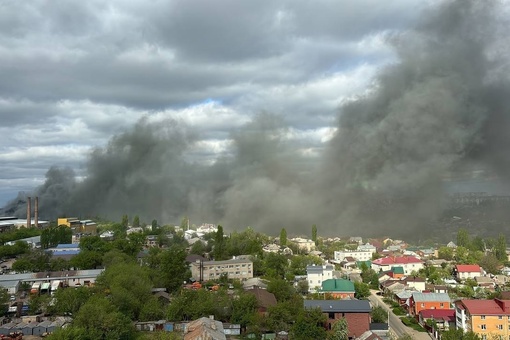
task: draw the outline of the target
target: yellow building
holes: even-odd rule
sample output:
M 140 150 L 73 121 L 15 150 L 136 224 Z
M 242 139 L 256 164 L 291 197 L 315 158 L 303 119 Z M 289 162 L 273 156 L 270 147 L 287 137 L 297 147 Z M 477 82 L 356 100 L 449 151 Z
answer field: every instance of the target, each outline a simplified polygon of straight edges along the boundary
M 57 226 L 64 225 L 70 227 L 74 233 L 81 233 L 95 235 L 97 232 L 97 224 L 90 220 L 85 220 L 81 221 L 77 218 L 73 217 L 67 218 L 57 218 Z
M 469 300 L 460 300 L 455 303 L 456 325 L 458 329 L 462 329 L 465 331 L 473 331 L 483 340 L 495 338 L 505 339 L 509 339 L 510 331 L 510 300 L 502 300 L 498 299 L 490 300 Z

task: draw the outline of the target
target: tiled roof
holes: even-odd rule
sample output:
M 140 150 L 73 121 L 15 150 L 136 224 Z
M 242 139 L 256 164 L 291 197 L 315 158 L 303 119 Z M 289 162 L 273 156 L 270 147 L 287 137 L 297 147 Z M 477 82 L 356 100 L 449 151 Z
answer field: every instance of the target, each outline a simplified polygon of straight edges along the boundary
M 457 272 L 481 272 L 481 269 L 479 265 L 456 265 L 456 268 Z
M 464 306 L 468 310 L 470 314 L 475 315 L 510 315 L 510 300 L 496 300 L 498 299 L 490 300 L 466 300 L 457 301 L 456 305 L 460 304 Z
M 325 292 L 355 292 L 354 283 L 348 280 L 342 279 L 329 279 L 322 282 L 322 291 Z
M 413 256 L 403 256 L 399 257 L 390 257 L 380 258 L 373 261 L 372 262 L 373 264 L 380 265 L 392 265 L 396 264 L 397 265 L 401 265 L 413 263 L 422 263 L 424 262 L 420 260 Z
M 258 287 L 254 287 L 254 288 L 245 290 L 247 293 L 254 294 L 260 307 L 268 308 L 269 307 L 274 306 L 278 303 L 274 295 L 266 290 Z

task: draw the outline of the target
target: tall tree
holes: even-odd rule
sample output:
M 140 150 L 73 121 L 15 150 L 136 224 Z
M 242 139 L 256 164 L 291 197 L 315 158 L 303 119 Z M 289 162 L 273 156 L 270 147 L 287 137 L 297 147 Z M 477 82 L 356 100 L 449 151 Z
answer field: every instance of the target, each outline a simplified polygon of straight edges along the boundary
M 298 340 L 321 339 L 326 339 L 326 331 L 323 325 L 326 321 L 326 317 L 319 308 L 315 309 L 306 309 L 301 312 L 296 319 L 294 324 L 291 329 L 290 336 L 291 334 L 292 339 Z
M 463 228 L 460 228 L 457 233 L 457 246 L 462 247 L 468 248 L 469 249 L 471 245 L 471 241 L 470 236 L 467 230 Z
M 133 219 L 133 225 L 131 225 L 135 228 L 141 227 L 140 226 L 140 220 L 138 215 L 135 215 Z
M 312 241 L 314 241 L 317 245 L 317 227 L 314 223 L 314 225 L 312 225 Z
M 153 219 L 151 224 L 152 230 L 153 231 L 154 231 L 158 229 L 158 223 L 156 219 Z
M 125 230 L 128 228 L 129 224 L 129 222 L 128 215 L 124 214 L 122 217 L 121 223 L 121 227 Z
M 496 241 L 495 242 L 494 250 L 494 254 L 499 261 L 507 261 L 507 257 L 506 250 L 507 246 L 506 237 L 502 234 L 500 233 Z
M 282 228 L 280 234 L 280 245 L 282 246 L 286 246 L 287 242 L 287 233 L 285 228 Z
M 223 227 L 220 225 L 218 225 L 218 229 L 215 235 L 214 242 L 214 250 L 213 252 L 215 261 L 216 260 L 222 260 L 226 259 L 225 242 L 224 238 Z

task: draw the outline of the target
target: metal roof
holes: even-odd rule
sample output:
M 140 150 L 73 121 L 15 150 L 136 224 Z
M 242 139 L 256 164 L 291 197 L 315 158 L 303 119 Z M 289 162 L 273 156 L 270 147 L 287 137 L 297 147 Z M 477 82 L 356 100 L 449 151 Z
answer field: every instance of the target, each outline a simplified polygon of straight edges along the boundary
M 446 293 L 418 293 L 414 292 L 412 296 L 415 302 L 430 302 L 434 301 L 441 302 L 450 302 L 451 300 L 448 294 Z
M 304 308 L 315 308 L 319 307 L 324 312 L 338 312 L 361 313 L 369 313 L 371 310 L 370 303 L 366 300 L 304 300 Z

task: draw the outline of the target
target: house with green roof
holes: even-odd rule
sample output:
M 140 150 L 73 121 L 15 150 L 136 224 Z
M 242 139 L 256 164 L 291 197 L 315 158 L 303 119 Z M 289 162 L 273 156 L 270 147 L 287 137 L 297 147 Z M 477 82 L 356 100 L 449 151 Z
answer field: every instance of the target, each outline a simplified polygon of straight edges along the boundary
M 399 279 L 404 277 L 405 271 L 404 273 L 404 268 L 401 266 L 393 266 L 392 268 L 391 266 L 391 271 L 390 276 L 395 279 Z
M 331 298 L 336 299 L 345 299 L 354 298 L 355 290 L 354 283 L 348 280 L 342 279 L 329 279 L 322 282 L 321 289 L 321 293 L 328 294 Z

